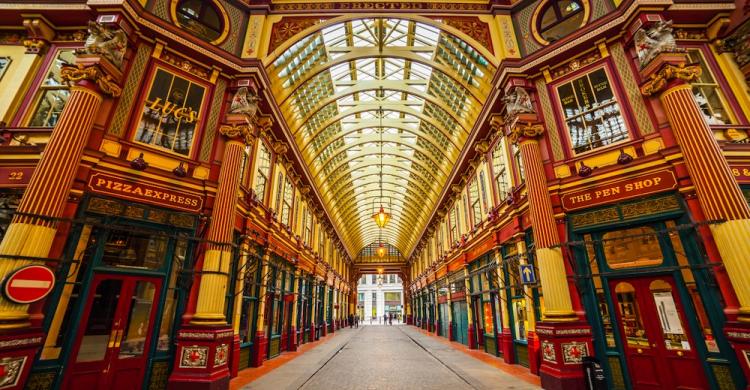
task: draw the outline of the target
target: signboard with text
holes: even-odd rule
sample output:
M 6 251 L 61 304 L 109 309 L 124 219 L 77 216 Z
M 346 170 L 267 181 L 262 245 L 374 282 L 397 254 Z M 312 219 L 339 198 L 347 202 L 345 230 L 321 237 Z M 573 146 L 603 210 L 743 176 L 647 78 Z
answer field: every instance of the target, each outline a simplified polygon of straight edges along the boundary
M 139 182 L 101 173 L 95 173 L 89 178 L 88 187 L 94 192 L 99 194 L 108 195 L 130 200 L 147 203 L 163 207 L 178 209 L 191 212 L 200 212 L 203 206 L 203 198 L 199 196 L 184 192 L 180 192 L 149 184 Z
M 750 165 L 730 165 L 730 168 L 734 176 L 738 183 L 745 184 L 750 184 Z
M 664 170 L 641 175 L 632 179 L 614 181 L 597 185 L 587 189 L 564 194 L 561 197 L 562 206 L 567 211 L 601 205 L 617 201 L 653 194 L 670 190 L 677 188 L 677 181 L 673 172 L 668 170 Z
M 11 187 L 24 186 L 28 184 L 33 173 L 35 167 L 0 167 L 0 187 Z

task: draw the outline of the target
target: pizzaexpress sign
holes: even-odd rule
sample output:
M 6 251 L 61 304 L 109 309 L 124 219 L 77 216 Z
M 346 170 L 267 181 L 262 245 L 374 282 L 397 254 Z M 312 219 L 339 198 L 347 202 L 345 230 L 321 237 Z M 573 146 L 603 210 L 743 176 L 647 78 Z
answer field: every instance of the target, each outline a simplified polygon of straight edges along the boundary
M 146 203 L 193 212 L 200 212 L 203 206 L 203 198 L 199 196 L 183 192 L 179 192 L 161 187 L 129 180 L 114 176 L 100 173 L 94 173 L 89 179 L 88 186 L 93 192 Z

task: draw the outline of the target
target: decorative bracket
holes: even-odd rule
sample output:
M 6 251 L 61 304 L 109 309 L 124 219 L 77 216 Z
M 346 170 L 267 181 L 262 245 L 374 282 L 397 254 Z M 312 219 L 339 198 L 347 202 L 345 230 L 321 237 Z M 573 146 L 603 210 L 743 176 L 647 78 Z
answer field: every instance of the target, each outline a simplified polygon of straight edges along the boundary
M 224 125 L 220 125 L 219 132 L 229 138 L 238 138 L 242 140 L 246 145 L 252 145 L 253 141 L 253 136 L 251 126 L 244 124 L 228 124 Z
M 78 64 L 76 65 L 63 65 L 60 72 L 61 79 L 68 82 L 77 82 L 83 80 L 88 80 L 96 83 L 100 90 L 114 98 L 121 96 L 122 88 L 115 82 L 112 76 L 103 72 L 98 65 L 92 65 L 86 66 L 82 64 Z
M 676 79 L 683 80 L 690 83 L 702 75 L 702 70 L 699 65 L 677 65 L 666 64 L 657 72 L 652 74 L 649 79 L 640 89 L 642 94 L 646 96 L 650 96 L 661 91 L 667 84 L 669 80 Z

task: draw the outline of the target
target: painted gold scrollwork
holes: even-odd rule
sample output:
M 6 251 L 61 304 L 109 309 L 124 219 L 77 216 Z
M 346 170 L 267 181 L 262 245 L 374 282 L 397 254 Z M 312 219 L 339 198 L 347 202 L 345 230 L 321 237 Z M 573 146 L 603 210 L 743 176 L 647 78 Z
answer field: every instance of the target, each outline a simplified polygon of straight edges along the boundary
M 116 98 L 120 96 L 122 92 L 122 88 L 118 85 L 110 75 L 104 73 L 99 67 L 94 65 L 90 66 L 85 66 L 81 64 L 73 66 L 67 65 L 63 66 L 60 72 L 61 77 L 64 81 L 71 82 L 75 82 L 83 80 L 88 80 L 96 83 L 102 92 Z
M 229 138 L 237 138 L 242 140 L 245 144 L 250 145 L 253 143 L 253 138 L 252 130 L 251 126 L 244 124 L 229 124 L 220 126 L 219 132 Z
M 651 75 L 650 80 L 641 86 L 641 93 L 646 96 L 650 96 L 662 90 L 666 85 L 669 80 L 678 79 L 690 82 L 701 76 L 702 70 L 699 65 L 677 66 L 667 64 L 659 71 Z
M 521 137 L 528 138 L 535 138 L 541 136 L 545 131 L 543 124 L 519 124 L 513 128 L 508 137 L 509 140 L 514 143 L 517 143 Z

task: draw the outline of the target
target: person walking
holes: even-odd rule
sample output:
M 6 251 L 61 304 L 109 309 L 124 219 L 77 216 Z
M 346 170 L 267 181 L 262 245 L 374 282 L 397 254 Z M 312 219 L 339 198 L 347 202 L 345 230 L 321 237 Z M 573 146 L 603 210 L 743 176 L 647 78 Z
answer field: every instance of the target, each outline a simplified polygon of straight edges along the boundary
M 354 319 L 352 318 L 355 317 L 351 314 L 349 314 L 348 318 L 348 322 L 350 329 L 353 328 Z
M 358 328 L 359 319 L 359 315 L 355 315 L 357 316 L 354 316 L 354 324 L 355 328 Z

